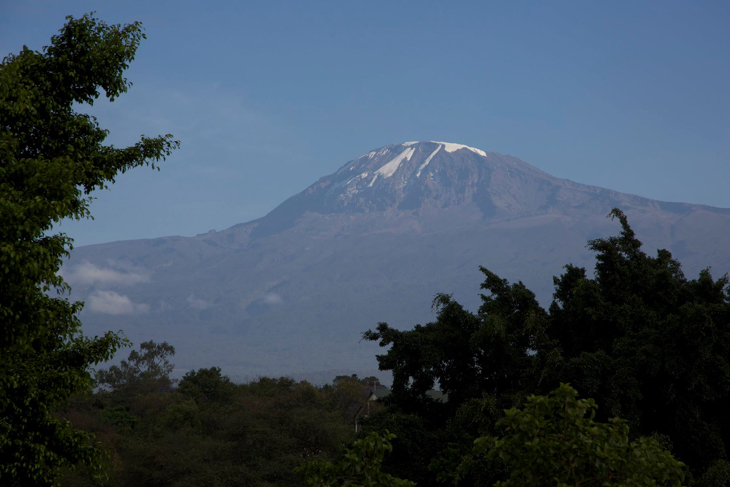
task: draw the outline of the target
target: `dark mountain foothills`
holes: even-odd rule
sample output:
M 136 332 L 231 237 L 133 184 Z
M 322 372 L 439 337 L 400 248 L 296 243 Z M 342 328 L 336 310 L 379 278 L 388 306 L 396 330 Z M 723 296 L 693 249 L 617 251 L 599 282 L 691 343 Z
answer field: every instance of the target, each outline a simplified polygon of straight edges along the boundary
M 522 281 L 546 308 L 552 299 L 553 279 L 568 263 L 593 269 L 595 256 L 586 246 L 588 240 L 616 235 L 621 225 L 605 217 L 614 207 L 622 210 L 650 256 L 662 248 L 669 250 L 690 278 L 709 265 L 717 278 L 730 270 L 730 210 L 685 203 L 662 202 L 556 178 L 516 158 L 456 144 L 436 142 L 410 142 L 380 148 L 355 159 L 284 202 L 261 219 L 192 237 L 171 237 L 119 242 L 75 248 L 62 273 L 73 288 L 71 298 L 87 302 L 81 317 L 87 335 L 121 329 L 136 344 L 150 339 L 175 343 L 178 375 L 195 368 L 218 366 L 235 381 L 283 374 L 321 384 L 342 373 L 378 374 L 375 356 L 381 349 L 373 342 L 361 341 L 362 333 L 383 321 L 401 330 L 434 320 L 432 301 L 436 293 L 448 293 L 470 310 L 480 307 L 481 265 L 511 282 Z

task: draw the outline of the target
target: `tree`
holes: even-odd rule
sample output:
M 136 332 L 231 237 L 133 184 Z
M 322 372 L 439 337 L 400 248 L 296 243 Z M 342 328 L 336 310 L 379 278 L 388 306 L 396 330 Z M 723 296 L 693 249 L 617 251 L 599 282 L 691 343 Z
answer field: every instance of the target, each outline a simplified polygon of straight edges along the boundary
M 546 394 L 564 381 L 603 406 L 596 414 L 601 422 L 613 417 L 624 418 L 634 434 L 648 436 L 656 433 L 671 440 L 673 454 L 688 466 L 688 479 L 700 479 L 705 471 L 720 479 L 730 443 L 730 422 L 726 413 L 730 398 L 730 287 L 727 275 L 715 280 L 707 268 L 694 280 L 687 279 L 670 252 L 660 249 L 654 258 L 646 254 L 622 211 L 614 208 L 608 216 L 619 221 L 622 229 L 617 236 L 589 241 L 589 248 L 597 254 L 594 276 L 589 278 L 585 269 L 567 264 L 564 274 L 555 278 L 554 301 L 547 312 L 537 303 L 534 296 L 522 283 L 512 284 L 483 268 L 485 293 L 478 314 L 466 310 L 447 295 L 437 296 L 438 316 L 434 322 L 405 331 L 396 330 L 383 323 L 363 336 L 391 349 L 378 357 L 380 369 L 394 371 L 391 414 L 411 413 L 419 415 L 463 447 L 465 439 L 458 440 L 457 433 L 464 432 L 473 437 L 483 435 L 481 422 L 464 422 L 466 411 L 482 400 L 503 410 L 522 405 L 531 394 Z M 447 405 L 428 404 L 424 393 L 438 384 L 450 396 Z
M 589 241 L 589 246 L 596 254 L 595 278 L 587 278 L 585 269 L 567 266 L 564 274 L 555 280 L 555 298 L 550 308 L 548 335 L 553 341 L 552 353 L 560 358 L 544 365 L 545 383 L 569 382 L 583 394 L 594 398 L 604 407 L 597 413 L 602 420 L 615 416 L 625 418 L 635 433 L 648 436 L 656 432 L 671 438 L 674 454 L 688 466 L 693 475 L 701 474 L 717 460 L 727 458 L 730 441 L 730 423 L 727 419 L 727 405 L 730 401 L 730 290 L 728 276 L 715 280 L 708 269 L 701 271 L 697 280 L 688 280 L 677 262 L 667 250 L 659 250 L 655 258 L 645 254 L 625 215 L 615 208 L 608 216 L 619 220 L 622 232 L 617 236 Z M 537 355 L 549 356 L 547 349 Z
M 206 368 L 187 372 L 177 387 L 177 391 L 193 398 L 200 403 L 224 403 L 232 399 L 236 393 L 237 387 L 230 380 L 227 376 L 223 376 L 219 367 Z
M 331 390 L 284 378 L 278 379 L 264 378 L 242 385 L 231 384 L 224 376 L 218 378 L 218 366 L 188 374 L 172 392 L 156 391 L 126 399 L 123 394 L 95 393 L 81 408 L 87 418 L 95 417 L 97 430 L 106 441 L 104 445 L 111 453 L 110 486 L 174 485 L 185 486 L 265 486 L 295 487 L 303 485 L 294 468 L 307 460 L 332 460 L 340 456 L 343 444 L 349 444 L 354 438 L 352 423 L 343 421 L 338 411 L 332 408 Z M 63 480 L 67 486 L 90 485 L 84 471 L 77 471 Z M 102 430 L 111 426 L 113 434 L 103 436 Z M 235 395 L 235 401 L 228 396 L 229 388 Z M 204 396 L 196 395 L 202 391 L 207 391 Z
M 475 452 L 485 454 L 490 461 L 503 464 L 508 473 L 508 480 L 497 482 L 496 486 L 552 485 L 567 486 L 603 486 L 610 485 L 631 486 L 682 485 L 684 464 L 674 459 L 670 453 L 662 449 L 656 439 L 643 437 L 635 441 L 629 441 L 629 428 L 625 421 L 615 418 L 606 423 L 595 423 L 596 402 L 591 399 L 577 399 L 577 391 L 566 384 L 562 385 L 547 396 L 531 396 L 523 409 L 514 408 L 505 411 L 505 415 L 496 425 L 506 433 L 502 438 L 484 437 L 475 440 Z
M 97 370 L 95 379 L 97 385 L 116 391 L 124 390 L 127 395 L 140 393 L 170 390 L 174 381 L 169 377 L 175 366 L 167 358 L 175 354 L 175 348 L 166 342 L 158 343 L 151 340 L 140 344 L 140 351 L 133 350 L 129 355 L 127 360 L 122 360 L 119 366 L 111 366 L 108 370 Z
M 487 277 L 481 288 L 490 291 L 490 296 L 482 295 L 483 303 L 477 315 L 468 311 L 448 295 L 442 294 L 436 296 L 432 305 L 437 311 L 437 320 L 424 326 L 419 325 L 408 331 L 396 330 L 381 322 L 375 331 L 369 330 L 363 334 L 364 339 L 378 341 L 382 347 L 391 346 L 387 353 L 378 356 L 380 370 L 393 370 L 393 400 L 407 409 L 420 401 L 426 401 L 426 392 L 438 385 L 449 397 L 448 404 L 452 409 L 471 399 L 481 397 L 485 392 L 507 398 L 530 388 L 538 337 L 545 326 L 546 313 L 539 305 L 534 294 L 521 283 L 511 285 L 486 269 L 481 268 Z M 513 406 L 509 401 L 505 406 Z
M 152 138 L 144 137 L 134 146 L 123 148 L 103 145 L 108 131 L 100 127 L 94 117 L 75 111 L 75 106 L 92 103 L 103 93 L 111 102 L 132 86 L 123 75 L 144 36 L 140 24 L 108 25 L 88 14 L 80 18 L 67 17 L 67 23 L 40 52 L 25 48 L 18 54 L 5 57 L 0 68 L 0 452 L 0 482 L 4 485 L 54 485 L 61 467 L 84 462 L 99 468 L 99 449 L 89 444 L 90 436 L 73 428 L 69 422 L 55 418 L 52 410 L 72 396 L 90 390 L 89 366 L 109 359 L 125 340 L 115 332 L 92 338 L 82 336 L 78 314 L 84 303 L 71 303 L 64 294 L 71 290 L 58 274 L 62 261 L 72 248 L 72 239 L 62 233 L 52 234 L 53 225 L 65 218 L 89 218 L 89 193 L 113 183 L 117 174 L 138 166 L 153 165 L 180 145 L 169 135 Z
M 385 453 L 392 451 L 391 441 L 396 435 L 387 433 L 382 437 L 376 433 L 370 433 L 369 435 L 354 442 L 352 448 L 347 449 L 343 459 L 336 463 L 325 461 L 310 461 L 295 469 L 301 473 L 306 486 L 314 487 L 357 486 L 368 487 L 413 487 L 416 483 L 394 477 L 381 471 L 381 466 Z

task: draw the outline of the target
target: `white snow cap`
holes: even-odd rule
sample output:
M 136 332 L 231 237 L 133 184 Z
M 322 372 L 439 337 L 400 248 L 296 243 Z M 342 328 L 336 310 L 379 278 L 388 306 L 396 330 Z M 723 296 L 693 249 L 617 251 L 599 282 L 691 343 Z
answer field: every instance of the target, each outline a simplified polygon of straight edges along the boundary
M 432 143 L 436 143 L 443 147 L 445 151 L 450 153 L 462 149 L 466 149 L 485 157 L 487 157 L 487 153 L 483 150 L 472 147 L 466 145 L 446 142 L 434 141 L 429 141 Z M 407 147 L 420 143 L 420 141 L 412 141 L 408 142 L 405 142 L 399 145 Z
M 373 184 L 379 175 L 386 178 L 391 177 L 396 171 L 403 161 L 409 161 L 415 152 L 416 148 L 411 146 L 419 144 L 419 141 L 411 141 L 400 144 L 403 147 L 407 147 L 401 153 L 375 171 L 375 175 L 369 186 Z M 447 152 L 451 153 L 462 149 L 466 149 L 487 158 L 487 153 L 482 150 L 461 144 L 445 142 L 429 141 L 432 143 L 439 144 L 437 148 L 431 153 L 425 161 L 418 169 L 416 177 L 420 176 L 421 172 L 431 161 L 434 156 L 442 149 Z M 371 159 L 376 152 L 370 152 L 360 158 L 367 157 Z M 378 155 L 388 150 L 387 147 L 376 151 Z
M 437 143 L 443 146 L 445 151 L 450 153 L 462 149 L 466 149 L 485 157 L 488 157 L 485 151 L 475 148 L 461 144 L 451 143 L 446 142 L 430 141 L 433 143 Z

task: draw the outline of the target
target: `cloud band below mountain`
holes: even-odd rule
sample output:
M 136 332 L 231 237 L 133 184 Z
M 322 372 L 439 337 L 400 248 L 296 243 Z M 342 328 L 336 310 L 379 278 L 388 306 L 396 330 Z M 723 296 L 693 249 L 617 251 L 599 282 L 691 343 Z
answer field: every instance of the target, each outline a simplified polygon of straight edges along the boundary
M 88 309 L 93 312 L 114 315 L 127 315 L 145 313 L 149 312 L 149 305 L 145 304 L 136 304 L 128 297 L 113 291 L 107 291 L 99 290 L 91 294 L 88 299 Z
M 127 286 L 149 281 L 149 275 L 137 270 L 131 270 L 127 271 L 117 270 L 110 267 L 100 267 L 88 262 L 83 263 L 63 273 L 65 278 L 72 284 L 89 285 L 116 285 Z

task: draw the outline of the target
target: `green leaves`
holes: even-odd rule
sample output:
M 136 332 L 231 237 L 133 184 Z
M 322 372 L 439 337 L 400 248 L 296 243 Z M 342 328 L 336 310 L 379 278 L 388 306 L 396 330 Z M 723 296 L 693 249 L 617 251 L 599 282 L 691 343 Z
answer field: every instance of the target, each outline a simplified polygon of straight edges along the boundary
M 512 409 L 505 411 L 505 416 L 496 425 L 505 432 L 503 438 L 483 437 L 476 440 L 474 449 L 477 454 L 485 455 L 491 461 L 503 464 L 509 474 L 508 479 L 494 484 L 503 487 L 530 485 L 588 486 L 615 485 L 629 486 L 682 485 L 684 464 L 677 461 L 652 438 L 642 438 L 629 442 L 629 428 L 625 421 L 613 419 L 606 423 L 598 423 L 593 420 L 597 406 L 592 399 L 577 399 L 577 392 L 566 384 L 562 385 L 548 396 L 531 396 L 523 409 Z
M 312 487 L 326 486 L 331 487 L 339 486 L 378 487 L 413 487 L 416 483 L 394 477 L 381 471 L 381 467 L 385 454 L 393 451 L 390 442 L 396 436 L 387 432 L 383 437 L 374 432 L 354 442 L 352 447 L 347 449 L 342 459 L 336 463 L 324 461 L 314 461 L 303 464 L 296 469 L 302 476 L 306 485 Z
M 203 368 L 187 372 L 177 387 L 177 391 L 193 398 L 200 404 L 212 403 L 224 403 L 229 401 L 233 398 L 236 388 L 229 378 L 222 375 L 220 367 L 212 367 L 207 369 Z

